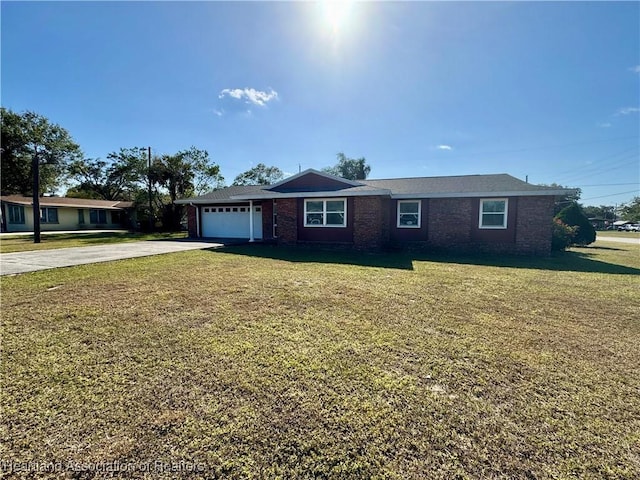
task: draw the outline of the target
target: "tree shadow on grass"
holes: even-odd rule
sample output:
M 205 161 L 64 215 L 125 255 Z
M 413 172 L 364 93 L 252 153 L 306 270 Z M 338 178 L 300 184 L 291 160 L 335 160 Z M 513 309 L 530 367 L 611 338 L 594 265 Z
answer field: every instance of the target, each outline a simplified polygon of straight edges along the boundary
M 415 261 L 474 265 L 556 271 L 565 271 L 633 275 L 640 275 L 640 269 L 606 262 L 593 258 L 598 254 L 580 251 L 572 251 L 557 253 L 550 257 L 517 256 L 513 255 L 492 255 L 488 254 L 466 255 L 437 252 L 411 252 L 399 251 L 372 253 L 344 250 L 317 249 L 296 247 L 288 247 L 260 244 L 228 246 L 210 250 L 216 252 L 293 262 L 324 263 L 343 264 L 370 267 L 413 270 Z M 594 249 L 611 249 L 606 247 L 590 247 Z

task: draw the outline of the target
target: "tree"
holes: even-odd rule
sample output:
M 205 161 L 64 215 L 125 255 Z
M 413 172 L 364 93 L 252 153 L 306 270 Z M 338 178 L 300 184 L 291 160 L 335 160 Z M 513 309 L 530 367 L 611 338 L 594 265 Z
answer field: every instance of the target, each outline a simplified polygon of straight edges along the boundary
M 284 176 L 283 172 L 277 167 L 268 167 L 262 163 L 259 164 L 247 171 L 237 176 L 234 180 L 233 185 L 269 185 L 275 183 L 283 178 Z
M 596 238 L 596 233 L 592 224 L 591 224 L 578 203 L 574 202 L 560 211 L 555 217 L 555 220 L 560 222 L 565 225 L 571 227 L 577 227 L 571 239 L 572 244 L 584 246 L 594 242 Z
M 608 206 L 602 205 L 597 207 L 595 206 L 582 206 L 584 212 L 587 218 L 595 218 L 604 220 L 615 221 L 615 206 Z
M 640 223 L 640 196 L 635 196 L 629 203 L 622 206 L 621 209 L 621 218 L 626 221 L 629 221 L 635 223 Z
M 36 155 L 40 166 L 39 190 L 37 194 L 53 191 L 60 186 L 64 178 L 68 163 L 82 156 L 80 148 L 65 129 L 56 124 L 51 123 L 45 117 L 33 112 L 16 113 L 0 106 L 1 145 L 0 150 L 2 156 L 1 169 L 1 195 L 16 194 L 26 195 L 33 194 L 33 178 L 32 163 Z
M 162 211 L 163 225 L 172 230 L 179 229 L 184 206 L 174 204 L 177 199 L 207 192 L 223 185 L 224 179 L 221 175 L 219 166 L 211 162 L 207 151 L 191 147 L 190 149 L 181 151 L 173 155 L 164 155 L 155 158 L 152 165 L 150 178 L 153 184 L 162 188 L 162 192 L 156 188 L 157 193 L 155 197 Z M 163 202 L 163 194 L 167 195 L 167 199 Z
M 321 170 L 327 173 L 347 179 L 354 180 L 363 180 L 367 178 L 371 170 L 370 166 L 366 164 L 366 160 L 364 157 L 357 159 L 352 159 L 345 156 L 343 152 L 337 154 L 338 163 L 332 167 L 327 167 Z
M 131 163 L 121 160 L 110 162 L 98 159 L 86 159 L 72 162 L 69 168 L 69 175 L 79 183 L 66 191 L 66 195 L 70 197 L 129 201 L 135 198 L 137 191 L 142 188 L 142 178 L 144 174 L 137 162 Z

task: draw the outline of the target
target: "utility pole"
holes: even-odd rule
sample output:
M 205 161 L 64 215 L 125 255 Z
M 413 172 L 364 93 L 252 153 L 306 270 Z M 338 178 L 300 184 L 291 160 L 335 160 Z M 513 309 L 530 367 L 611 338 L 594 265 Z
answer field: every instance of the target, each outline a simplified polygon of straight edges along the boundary
M 153 232 L 154 228 L 153 208 L 152 199 L 152 194 L 151 171 L 151 148 L 149 145 L 148 150 L 148 186 L 149 208 L 149 232 Z
M 34 243 L 41 243 L 40 214 L 39 189 L 39 179 L 40 175 L 39 168 L 39 163 L 37 146 L 34 147 L 34 155 L 32 161 L 33 187 L 33 198 L 32 196 L 33 211 Z

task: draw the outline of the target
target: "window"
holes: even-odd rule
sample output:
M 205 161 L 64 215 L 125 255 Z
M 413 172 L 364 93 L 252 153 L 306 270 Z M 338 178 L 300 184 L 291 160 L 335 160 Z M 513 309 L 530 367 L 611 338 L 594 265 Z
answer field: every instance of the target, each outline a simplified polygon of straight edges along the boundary
M 508 199 L 481 199 L 480 201 L 479 228 L 484 229 L 503 229 L 507 228 Z
M 90 212 L 90 223 L 93 224 L 105 224 L 107 223 L 106 216 L 106 210 L 98 209 L 91 209 Z
M 24 224 L 25 220 L 24 207 L 19 205 L 8 205 L 8 211 L 9 223 L 14 224 Z
M 83 225 L 85 222 L 84 214 L 84 210 L 82 209 L 78 209 L 78 223 L 79 225 Z
M 58 223 L 58 212 L 57 208 L 51 208 L 45 207 L 40 209 L 40 219 L 41 223 Z
M 123 220 L 122 211 L 112 210 L 111 213 L 111 223 L 114 224 L 119 224 L 123 223 Z
M 305 207 L 304 226 L 309 227 L 346 227 L 346 199 L 334 199 L 318 200 L 314 199 L 312 200 L 305 200 L 304 209 Z
M 406 201 L 398 201 L 397 212 L 397 228 L 420 228 L 421 224 L 421 200 L 408 200 Z

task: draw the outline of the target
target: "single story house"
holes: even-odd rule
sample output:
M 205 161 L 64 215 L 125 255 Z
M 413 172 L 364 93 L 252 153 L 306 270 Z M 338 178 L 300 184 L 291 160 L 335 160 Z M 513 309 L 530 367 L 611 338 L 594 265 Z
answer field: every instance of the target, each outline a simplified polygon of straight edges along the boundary
M 61 197 L 40 197 L 40 219 L 41 231 L 68 230 L 132 228 L 135 215 L 132 202 L 85 199 Z M 1 223 L 3 232 L 33 232 L 33 198 L 21 195 L 0 196 L 0 207 Z
M 397 246 L 413 246 L 428 248 L 451 248 L 459 250 L 523 254 L 548 255 L 551 249 L 553 207 L 556 196 L 566 195 L 573 190 L 533 185 L 506 174 L 406 178 L 353 181 L 310 169 L 272 185 L 262 186 L 231 186 L 197 197 L 175 201 L 187 206 L 189 234 L 193 237 L 246 238 L 251 241 L 260 240 L 286 245 L 308 244 L 349 246 L 358 249 L 375 249 Z

